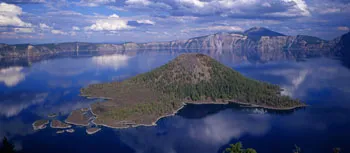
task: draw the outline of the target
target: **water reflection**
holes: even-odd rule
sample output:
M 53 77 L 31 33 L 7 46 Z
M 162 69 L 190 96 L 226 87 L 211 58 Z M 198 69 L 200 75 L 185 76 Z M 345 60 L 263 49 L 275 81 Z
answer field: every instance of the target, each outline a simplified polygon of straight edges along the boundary
M 116 130 L 104 129 L 98 134 L 91 136 L 85 135 L 85 131 L 79 127 L 73 135 L 52 135 L 53 132 L 48 129 L 33 133 L 31 123 L 36 120 L 44 118 L 51 113 L 60 113 L 63 120 L 72 110 L 87 107 L 97 100 L 90 100 L 78 96 L 80 88 L 95 83 L 114 81 L 120 81 L 161 66 L 177 56 L 180 52 L 157 52 L 147 51 L 143 52 L 131 52 L 127 54 L 106 55 L 100 56 L 68 57 L 45 60 L 31 64 L 30 67 L 12 66 L 0 70 L 0 80 L 5 86 L 1 86 L 0 101 L 0 136 L 7 136 L 18 142 L 23 142 L 23 151 L 30 151 L 41 146 L 44 139 L 49 146 L 41 152 L 49 152 L 52 147 L 57 148 L 57 152 L 70 152 L 66 150 L 61 150 L 52 143 L 67 140 L 64 147 L 73 148 L 79 146 L 87 149 L 83 151 L 96 150 L 108 152 L 108 147 L 117 144 L 121 146 L 128 146 L 137 152 L 153 153 L 162 152 L 218 152 L 223 146 L 240 140 L 247 146 L 255 148 L 261 153 L 271 152 L 271 144 L 275 144 L 273 152 L 289 152 L 296 142 L 307 152 L 325 152 L 335 146 L 345 149 L 349 149 L 346 139 L 350 136 L 348 130 L 350 126 L 349 116 L 350 106 L 350 81 L 350 71 L 341 65 L 339 61 L 330 59 L 311 59 L 301 62 L 273 62 L 266 64 L 250 63 L 233 55 L 223 52 L 219 54 L 210 51 L 206 53 L 248 77 L 281 85 L 285 89 L 283 93 L 300 99 L 311 106 L 307 108 L 289 111 L 275 111 L 258 108 L 243 108 L 238 105 L 188 105 L 174 116 L 161 119 L 156 127 L 142 127 Z M 99 140 L 111 140 L 108 145 L 102 144 L 95 146 L 87 147 L 82 140 L 89 140 L 92 144 Z M 115 150 L 122 152 L 133 152 L 130 148 L 126 150 Z M 67 141 L 74 137 L 75 142 Z
M 113 55 L 106 55 L 90 57 L 65 58 L 57 60 L 53 60 L 43 61 L 38 64 L 35 68 L 39 69 L 38 70 L 47 72 L 52 75 L 60 77 L 70 77 L 79 75 L 84 73 L 88 71 L 95 71 L 101 69 L 107 69 L 111 68 L 115 70 L 118 70 L 119 68 L 126 67 L 131 57 L 131 56 L 117 54 Z
M 145 127 L 121 130 L 122 131 L 116 130 L 120 136 L 122 141 L 136 150 L 136 152 L 150 153 L 175 152 L 189 153 L 194 152 L 217 152 L 220 147 L 221 146 L 229 141 L 233 138 L 237 139 L 244 135 L 250 135 L 257 136 L 265 134 L 270 128 L 269 119 L 269 115 L 255 114 L 252 110 L 251 112 L 241 111 L 234 111 L 230 109 L 226 109 L 215 114 L 209 115 L 205 117 L 197 119 L 193 119 L 178 116 L 174 116 L 169 118 L 160 120 L 157 127 Z M 186 111 L 193 111 L 193 107 L 190 108 L 185 107 Z
M 33 105 L 36 105 L 41 103 L 44 102 L 47 97 L 48 93 L 30 93 L 22 92 L 24 93 L 15 92 L 17 93 L 13 93 L 4 95 L 1 96 L 0 105 L 0 115 L 5 115 L 3 116 L 10 117 L 15 116 L 21 112 L 23 110 Z
M 29 134 L 31 134 L 35 132 L 32 127 L 32 123 L 23 121 L 23 118 L 19 117 L 15 117 L 10 120 L 0 119 L 0 137 L 2 138 L 5 136 L 9 138 L 11 138 L 15 136 L 25 136 Z
M 0 82 L 3 82 L 7 87 L 11 87 L 16 85 L 20 82 L 25 79 L 25 75 L 23 71 L 23 67 L 19 67 L 15 66 L 17 67 L 13 67 L 2 69 L 0 69 Z
M 284 89 L 283 93 L 287 95 L 305 100 L 306 102 L 310 102 L 312 103 L 317 100 L 324 100 L 322 96 L 318 97 L 309 94 L 316 93 L 322 93 L 323 95 L 324 90 L 330 90 L 327 92 L 334 93 L 339 93 L 340 92 L 349 93 L 350 89 L 350 82 L 346 80 L 350 77 L 350 71 L 346 67 L 342 67 L 340 61 L 336 60 L 328 59 L 324 59 L 310 59 L 305 62 L 299 62 L 295 63 L 291 62 L 274 63 L 262 65 L 249 65 L 234 67 L 250 77 L 261 80 L 278 84 Z
M 132 57 L 125 55 L 121 55 L 115 54 L 117 55 L 108 55 L 92 57 L 92 62 L 99 66 L 106 68 L 111 68 L 115 70 L 117 70 L 121 67 L 123 67 L 127 65 L 128 64 L 128 60 Z

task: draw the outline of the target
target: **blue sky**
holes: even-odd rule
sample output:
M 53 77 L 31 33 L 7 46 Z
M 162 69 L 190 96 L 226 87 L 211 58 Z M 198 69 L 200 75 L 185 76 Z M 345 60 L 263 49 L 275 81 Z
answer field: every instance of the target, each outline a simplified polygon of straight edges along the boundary
M 220 32 L 224 32 L 243 31 L 255 26 L 265 27 L 275 31 L 289 35 L 310 35 L 329 40 L 348 32 L 350 27 L 350 1 L 346 0 L 0 0 L 0 43 L 45 43 L 78 41 L 87 42 L 137 42 L 166 41 L 180 39 L 185 39 Z

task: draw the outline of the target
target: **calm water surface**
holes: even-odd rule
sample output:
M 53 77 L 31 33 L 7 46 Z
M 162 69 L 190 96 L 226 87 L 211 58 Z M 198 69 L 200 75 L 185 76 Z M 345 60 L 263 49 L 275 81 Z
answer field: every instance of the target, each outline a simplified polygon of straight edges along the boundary
M 45 118 L 51 113 L 60 113 L 59 119 L 64 120 L 72 110 L 83 108 L 96 101 L 79 96 L 79 89 L 89 84 L 122 80 L 153 69 L 166 63 L 175 57 L 180 53 L 162 52 L 146 52 L 148 53 L 120 54 L 79 57 L 66 57 L 53 59 L 32 63 L 29 67 L 19 66 L 12 66 L 0 69 L 0 137 L 6 136 L 15 143 L 16 149 L 27 152 L 77 153 L 75 152 L 94 153 L 114 152 L 123 153 L 191 153 L 195 152 L 206 153 L 213 153 L 220 152 L 231 143 L 241 141 L 245 147 L 255 148 L 258 153 L 285 152 L 292 152 L 295 143 L 305 152 L 330 153 L 334 147 L 341 147 L 344 153 L 350 152 L 350 80 L 350 70 L 344 67 L 336 60 L 320 58 L 299 62 L 277 62 L 262 64 L 237 63 L 232 57 L 225 55 L 210 55 L 248 77 L 280 85 L 285 89 L 282 93 L 300 99 L 310 105 L 306 108 L 293 111 L 274 111 L 257 108 L 243 108 L 236 105 L 188 105 L 174 116 L 160 119 L 155 127 L 141 127 L 125 129 L 116 129 L 104 128 L 99 132 L 93 135 L 86 135 L 84 127 L 74 126 L 75 133 L 56 134 L 56 129 L 47 128 L 39 131 L 34 131 L 31 125 L 35 120 Z

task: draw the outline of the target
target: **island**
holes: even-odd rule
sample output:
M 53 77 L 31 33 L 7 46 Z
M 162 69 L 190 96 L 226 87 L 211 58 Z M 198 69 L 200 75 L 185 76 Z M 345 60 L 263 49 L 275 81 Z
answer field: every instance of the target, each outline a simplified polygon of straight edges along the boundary
M 49 120 L 43 119 L 35 121 L 32 125 L 34 130 L 37 130 L 44 129 L 48 126 L 46 125 L 49 124 Z
M 75 130 L 73 129 L 67 129 L 66 132 L 71 133 L 75 132 Z
M 247 78 L 235 70 L 220 63 L 207 55 L 194 53 L 180 55 L 168 63 L 147 73 L 141 74 L 121 82 L 114 82 L 98 84 L 93 84 L 81 89 L 81 95 L 89 97 L 105 97 L 109 100 L 102 102 L 98 102 L 91 104 L 91 112 L 97 117 L 92 121 L 97 125 L 99 125 L 116 128 L 122 128 L 133 127 L 141 125 L 154 125 L 159 118 L 166 116 L 173 115 L 187 103 L 202 104 L 220 104 L 235 103 L 246 104 L 273 109 L 292 109 L 307 106 L 300 101 L 281 94 L 282 89 L 279 86 Z
M 77 125 L 84 126 L 88 126 L 89 124 L 89 122 L 90 118 L 85 115 L 86 111 L 83 109 L 80 109 L 72 111 L 68 117 L 65 121 L 67 123 Z
M 64 133 L 66 131 L 64 130 L 60 130 L 55 133 L 59 134 Z
M 88 128 L 87 130 L 86 128 L 86 133 L 90 135 L 94 134 L 102 129 L 100 128 Z
M 89 108 L 81 108 L 81 111 L 85 112 L 89 111 Z
M 50 126 L 52 127 L 50 128 L 56 128 L 60 129 L 71 128 L 71 125 L 65 123 L 58 120 L 54 120 L 52 121 Z
M 49 118 L 53 118 L 57 116 L 57 114 L 55 113 L 50 114 L 48 116 Z

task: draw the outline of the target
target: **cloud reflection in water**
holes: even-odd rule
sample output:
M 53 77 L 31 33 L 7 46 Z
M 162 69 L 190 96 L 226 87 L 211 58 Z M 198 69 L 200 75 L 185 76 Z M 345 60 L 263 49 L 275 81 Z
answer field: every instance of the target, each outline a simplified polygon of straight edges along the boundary
M 16 66 L 17 67 L 13 67 L 2 69 L 0 71 L 0 82 L 4 82 L 4 84 L 8 87 L 12 87 L 16 85 L 20 82 L 25 79 L 25 75 L 23 71 L 22 72 L 23 68 L 24 67 L 20 67 Z
M 8 117 L 16 116 L 18 114 L 23 110 L 33 105 L 39 104 L 43 102 L 44 102 L 48 95 L 48 93 L 23 93 L 17 94 L 19 93 L 13 93 L 15 94 L 6 95 L 2 95 L 0 103 L 0 115 L 2 115 Z
M 257 136 L 265 134 L 270 129 L 269 118 L 269 114 L 258 114 L 254 113 L 254 109 L 248 112 L 247 111 L 235 111 L 227 109 L 211 115 L 197 119 L 190 119 L 179 116 L 174 116 L 158 121 L 158 127 L 141 127 L 121 130 L 119 134 L 122 141 L 131 147 L 136 149 L 136 152 L 145 153 L 154 153 L 169 152 L 173 153 L 207 152 L 217 152 L 222 145 L 227 143 L 232 139 L 238 139 L 244 135 L 250 135 Z

